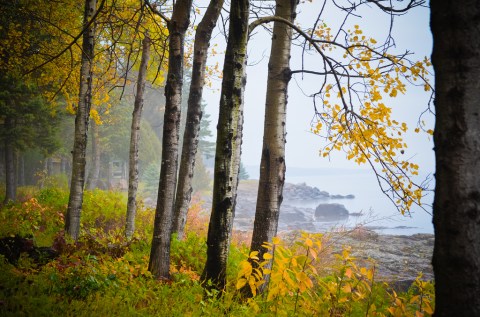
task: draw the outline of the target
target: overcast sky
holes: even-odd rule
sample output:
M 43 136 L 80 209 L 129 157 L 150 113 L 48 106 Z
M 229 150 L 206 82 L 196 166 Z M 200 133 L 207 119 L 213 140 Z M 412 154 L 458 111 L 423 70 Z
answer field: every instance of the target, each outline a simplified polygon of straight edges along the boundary
M 345 160 L 345 153 L 336 153 L 330 159 L 319 156 L 319 150 L 323 145 L 323 139 L 310 133 L 310 123 L 314 113 L 312 101 L 302 93 L 314 92 L 318 78 L 308 76 L 303 79 L 298 75 L 290 81 L 287 114 L 287 148 L 286 159 L 287 167 L 303 167 L 314 168 L 325 167 L 348 168 L 360 168 L 355 163 Z M 242 162 L 246 165 L 259 165 L 262 145 L 267 66 L 270 49 L 270 36 L 263 30 L 259 30 L 249 43 L 248 52 L 247 84 L 245 92 L 244 125 L 244 137 L 242 151 Z M 392 106 L 394 119 L 407 122 L 412 133 L 407 135 L 406 140 L 409 146 L 405 155 L 412 157 L 420 166 L 422 175 L 434 171 L 433 141 L 428 136 L 413 133 L 420 113 L 425 110 L 430 95 L 419 88 L 408 88 L 406 94 L 384 103 Z M 393 33 L 396 44 L 396 52 L 413 51 L 419 59 L 431 55 L 432 41 L 429 25 L 429 10 L 425 8 L 417 8 L 408 14 L 395 18 Z M 366 7 L 360 13 L 361 17 L 350 17 L 350 25 L 359 24 L 365 35 L 373 37 L 380 41 L 386 38 L 389 26 L 389 15 L 380 12 L 376 7 Z M 304 26 L 312 25 L 312 20 L 316 18 L 323 1 L 314 0 L 313 2 L 301 3 L 298 8 L 297 22 Z M 213 132 L 218 118 L 220 80 L 214 83 L 214 88 L 204 90 L 204 98 L 208 104 L 206 110 L 211 115 Z M 324 16 L 324 20 L 334 31 L 336 25 L 344 18 L 337 10 L 327 7 Z M 300 69 L 300 56 L 298 50 L 292 52 L 291 69 Z M 216 49 L 221 51 L 225 44 L 223 37 L 217 34 L 216 41 L 220 47 Z M 224 55 L 219 55 L 210 60 L 210 64 L 218 61 L 222 67 Z M 428 128 L 433 128 L 433 118 L 427 118 Z

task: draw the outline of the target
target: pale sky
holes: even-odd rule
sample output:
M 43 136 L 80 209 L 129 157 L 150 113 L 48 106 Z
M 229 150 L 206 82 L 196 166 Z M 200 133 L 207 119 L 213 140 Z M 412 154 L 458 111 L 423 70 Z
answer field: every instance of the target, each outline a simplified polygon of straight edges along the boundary
M 318 156 L 319 150 L 323 145 L 323 139 L 310 133 L 310 122 L 314 114 L 312 101 L 302 93 L 302 89 L 307 93 L 315 91 L 316 83 L 320 78 L 306 77 L 302 82 L 300 74 L 290 81 L 287 114 L 287 137 L 286 160 L 287 166 L 313 168 L 329 167 L 338 168 L 360 168 L 355 163 L 347 161 L 344 153 L 336 153 L 329 159 Z M 270 49 L 270 36 L 263 30 L 259 30 L 249 43 L 248 52 L 247 84 L 245 92 L 244 123 L 244 137 L 242 149 L 242 162 L 246 165 L 259 165 L 262 145 L 266 82 L 267 78 L 267 66 Z M 427 135 L 413 133 L 420 113 L 426 109 L 429 96 L 422 88 L 407 88 L 407 94 L 396 98 L 393 102 L 385 101 L 386 105 L 391 105 L 393 109 L 393 117 L 399 121 L 406 121 L 412 132 L 405 139 L 409 146 L 405 154 L 413 158 L 420 166 L 422 174 L 433 173 L 434 167 L 433 142 Z M 429 25 L 429 10 L 425 8 L 415 8 L 412 12 L 395 18 L 393 33 L 398 53 L 408 50 L 415 52 L 418 59 L 431 55 L 432 41 Z M 360 12 L 362 18 L 350 17 L 350 25 L 359 24 L 365 35 L 373 37 L 382 42 L 389 29 L 389 16 L 373 6 Z M 211 115 L 213 132 L 217 122 L 221 81 L 214 82 L 214 89 L 204 89 L 204 98 L 208 104 L 206 110 Z M 314 1 L 311 3 L 301 3 L 297 10 L 297 22 L 303 26 L 312 25 L 310 21 L 315 18 L 323 1 Z M 324 21 L 335 31 L 335 23 L 344 19 L 337 10 L 333 11 L 327 6 L 324 15 Z M 291 70 L 300 68 L 300 56 L 298 51 L 292 51 Z M 216 35 L 217 51 L 221 51 L 225 39 L 220 35 Z M 209 61 L 210 65 L 218 61 L 221 69 L 223 62 L 223 55 L 219 55 Z M 429 128 L 433 128 L 433 117 L 425 117 Z M 309 61 L 319 60 L 315 55 Z M 333 17 L 331 12 L 336 12 Z

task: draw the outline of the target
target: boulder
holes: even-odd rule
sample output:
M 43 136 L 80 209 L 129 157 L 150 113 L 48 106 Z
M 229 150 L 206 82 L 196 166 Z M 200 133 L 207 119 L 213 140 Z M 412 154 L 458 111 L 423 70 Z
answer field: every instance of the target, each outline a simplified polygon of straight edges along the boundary
M 324 191 L 320 191 L 318 188 L 309 186 L 305 183 L 295 184 L 285 183 L 283 191 L 283 195 L 285 200 L 312 200 L 325 199 L 329 198 L 329 193 Z
M 322 203 L 317 206 L 315 212 L 315 217 L 317 221 L 324 222 L 337 221 L 344 220 L 348 218 L 349 214 L 348 210 L 346 209 L 344 205 L 335 203 L 331 204 L 326 203 Z

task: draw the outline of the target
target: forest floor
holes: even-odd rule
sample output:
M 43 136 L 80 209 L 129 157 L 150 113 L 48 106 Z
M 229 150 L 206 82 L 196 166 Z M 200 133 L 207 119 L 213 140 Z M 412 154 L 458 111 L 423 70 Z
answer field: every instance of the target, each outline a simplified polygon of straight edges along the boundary
M 185 240 L 172 239 L 170 258 L 171 278 L 158 280 L 148 270 L 150 243 L 153 232 L 154 209 L 141 207 L 137 212 L 135 238 L 127 241 L 124 236 L 126 197 L 124 193 L 98 190 L 85 192 L 82 214 L 82 237 L 75 243 L 63 234 L 64 212 L 68 199 L 67 189 L 53 187 L 41 189 L 22 189 L 21 202 L 0 207 L 0 316 L 258 316 L 304 316 L 364 316 L 368 315 L 397 316 L 429 316 L 434 312 L 434 285 L 426 280 L 431 280 L 430 256 L 433 237 L 426 235 L 400 236 L 382 236 L 364 228 L 315 234 L 292 230 L 283 232 L 272 243 L 273 252 L 264 260 L 273 259 L 267 296 L 257 296 L 247 301 L 240 300 L 239 290 L 247 281 L 252 290 L 256 290 L 253 272 L 258 275 L 248 260 L 251 232 L 235 230 L 231 241 L 227 274 L 227 286 L 222 294 L 203 288 L 200 278 L 206 259 L 206 238 L 208 226 L 208 209 L 200 202 L 194 202 L 189 210 Z M 254 253 L 250 253 L 250 259 L 259 260 Z M 419 271 L 423 271 L 423 278 L 417 278 Z

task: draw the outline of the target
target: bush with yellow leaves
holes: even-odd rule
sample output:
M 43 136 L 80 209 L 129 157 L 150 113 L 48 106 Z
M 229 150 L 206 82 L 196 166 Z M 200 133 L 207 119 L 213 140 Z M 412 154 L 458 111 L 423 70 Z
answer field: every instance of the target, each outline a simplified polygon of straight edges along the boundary
M 359 267 L 355 262 L 355 258 L 351 256 L 349 248 L 344 248 L 341 254 L 336 254 L 336 261 L 329 274 L 323 273 L 325 268 L 318 268 L 320 257 L 325 250 L 322 234 L 305 234 L 289 248 L 279 237 L 274 238 L 272 243 L 265 243 L 264 247 L 269 251 L 260 260 L 258 251 L 250 253 L 249 259 L 242 262 L 237 277 L 236 286 L 237 290 L 247 287 L 253 297 L 248 299 L 249 305 L 258 313 L 274 314 L 276 316 L 398 316 L 431 316 L 433 312 L 434 300 L 433 284 L 421 280 L 421 274 L 416 280 L 410 291 L 400 296 L 385 283 L 375 282 L 375 264 L 372 260 L 370 267 Z M 268 286 L 264 285 L 268 280 Z

